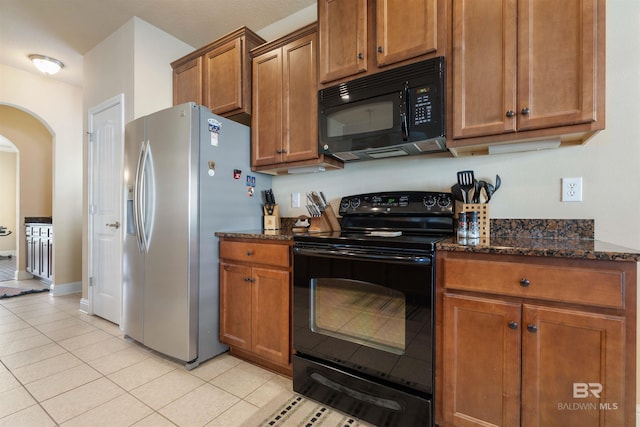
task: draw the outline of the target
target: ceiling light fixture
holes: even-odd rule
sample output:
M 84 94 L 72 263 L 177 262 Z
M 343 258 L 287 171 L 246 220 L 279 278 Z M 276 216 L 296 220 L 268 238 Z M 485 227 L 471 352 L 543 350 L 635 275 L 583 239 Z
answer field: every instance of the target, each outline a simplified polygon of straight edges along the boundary
M 51 75 L 55 74 L 64 68 L 64 64 L 59 60 L 42 55 L 36 54 L 32 54 L 27 57 L 33 62 L 37 69 L 43 73 Z

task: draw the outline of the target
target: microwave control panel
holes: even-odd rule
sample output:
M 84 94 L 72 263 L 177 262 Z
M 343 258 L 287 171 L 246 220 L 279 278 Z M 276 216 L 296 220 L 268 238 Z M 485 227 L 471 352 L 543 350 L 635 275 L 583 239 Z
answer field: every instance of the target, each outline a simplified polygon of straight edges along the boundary
M 414 101 L 413 106 L 413 126 L 432 122 L 433 105 L 432 100 L 431 93 L 433 89 L 431 86 L 423 86 L 411 89 L 412 97 Z

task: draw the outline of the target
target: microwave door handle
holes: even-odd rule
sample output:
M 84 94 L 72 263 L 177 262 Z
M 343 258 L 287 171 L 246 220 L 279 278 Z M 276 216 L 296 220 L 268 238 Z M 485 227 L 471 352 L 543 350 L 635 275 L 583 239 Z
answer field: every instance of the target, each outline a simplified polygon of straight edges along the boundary
M 407 83 L 405 83 L 404 92 L 404 102 L 402 106 L 403 110 L 400 115 L 401 123 L 401 127 L 402 137 L 403 141 L 408 141 L 409 137 L 408 118 L 410 107 L 410 101 L 409 94 L 410 96 L 410 91 L 409 87 Z
M 402 137 L 403 141 L 408 141 L 408 129 L 407 118 L 407 114 L 403 112 L 400 116 L 401 116 L 401 125 Z

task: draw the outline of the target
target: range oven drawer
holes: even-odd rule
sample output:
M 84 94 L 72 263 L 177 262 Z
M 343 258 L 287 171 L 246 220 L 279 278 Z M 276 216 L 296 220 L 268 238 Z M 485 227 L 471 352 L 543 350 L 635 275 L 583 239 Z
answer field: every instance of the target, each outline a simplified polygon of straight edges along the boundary
M 293 355 L 293 385 L 294 391 L 378 426 L 432 426 L 432 403 L 431 399 L 402 391 L 348 372 L 344 370 L 316 360 L 302 356 Z

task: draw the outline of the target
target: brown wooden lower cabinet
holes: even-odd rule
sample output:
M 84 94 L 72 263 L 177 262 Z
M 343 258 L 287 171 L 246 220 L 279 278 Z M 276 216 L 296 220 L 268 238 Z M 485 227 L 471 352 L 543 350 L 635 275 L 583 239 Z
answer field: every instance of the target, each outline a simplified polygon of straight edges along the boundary
M 437 395 L 440 401 L 436 423 L 441 426 L 503 426 L 614 427 L 635 425 L 636 333 L 636 263 L 584 260 L 549 260 L 537 257 L 463 254 L 451 251 L 439 259 L 439 308 L 437 332 Z M 544 288 L 551 289 L 555 274 L 544 275 L 544 270 L 553 271 L 563 266 L 581 280 L 571 280 L 572 275 L 562 276 L 568 286 L 576 287 L 575 301 L 582 295 L 589 305 L 559 303 L 545 297 Z M 618 308 L 598 307 L 598 302 L 589 298 L 600 292 L 603 306 L 609 305 L 620 295 Z M 514 291 L 505 296 L 494 289 L 507 289 L 510 282 Z M 584 274 L 589 271 L 599 280 L 590 281 Z M 475 272 L 481 272 L 483 277 L 474 277 Z M 459 272 L 469 268 L 466 275 Z
M 286 244 L 261 243 L 257 241 L 237 241 L 222 239 L 220 245 L 220 341 L 230 346 L 232 354 L 285 374 L 291 375 L 291 289 L 290 246 Z

